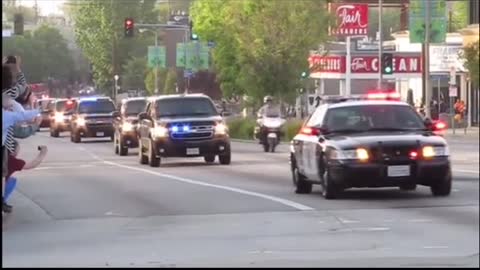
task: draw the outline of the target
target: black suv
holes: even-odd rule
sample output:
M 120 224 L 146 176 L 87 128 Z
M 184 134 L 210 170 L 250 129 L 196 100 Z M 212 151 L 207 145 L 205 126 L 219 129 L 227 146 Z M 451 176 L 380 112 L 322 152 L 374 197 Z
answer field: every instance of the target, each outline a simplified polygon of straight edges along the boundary
M 52 107 L 50 111 L 50 137 L 59 137 L 60 132 L 68 131 L 70 130 L 71 120 L 72 115 L 75 109 L 76 101 L 72 99 L 56 99 L 53 103 Z
M 113 115 L 115 112 L 115 106 L 113 101 L 107 97 L 90 97 L 86 98 L 80 98 L 71 119 L 71 142 L 80 143 L 82 137 L 110 137 L 112 141 L 114 136 L 113 119 Z
M 114 131 L 115 129 L 114 138 L 114 148 L 115 154 L 118 154 L 125 157 L 128 153 L 128 149 L 131 148 L 138 147 L 138 139 L 137 130 L 138 118 L 138 114 L 145 111 L 147 101 L 145 97 L 137 97 L 131 98 L 123 99 L 120 106 L 120 112 L 114 114 Z
M 230 164 L 231 160 L 231 156 L 230 141 L 228 133 L 228 129 L 221 115 L 216 109 L 211 99 L 204 95 L 193 94 L 191 95 L 172 95 L 153 97 L 149 99 L 145 112 L 139 114 L 140 123 L 139 126 L 139 157 L 141 165 L 149 163 L 152 167 L 160 167 L 161 157 L 203 157 L 208 164 L 214 162 L 217 155 L 221 164 L 226 165 Z

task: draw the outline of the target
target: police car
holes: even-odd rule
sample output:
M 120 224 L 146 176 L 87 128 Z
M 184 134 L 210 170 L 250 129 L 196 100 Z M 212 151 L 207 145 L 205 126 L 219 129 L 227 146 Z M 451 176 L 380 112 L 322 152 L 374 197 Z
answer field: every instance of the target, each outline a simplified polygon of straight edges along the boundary
M 313 184 L 320 184 L 325 199 L 334 199 L 344 190 L 349 188 L 398 187 L 403 190 L 414 190 L 417 185 L 429 186 L 434 196 L 448 196 L 451 190 L 452 179 L 448 145 L 444 138 L 435 133 L 446 127 L 444 123 L 423 119 L 409 104 L 400 101 L 397 93 L 376 92 L 363 96 L 338 98 L 334 100 L 324 100 L 306 122 L 291 143 L 290 156 L 292 177 L 297 193 L 311 193 Z

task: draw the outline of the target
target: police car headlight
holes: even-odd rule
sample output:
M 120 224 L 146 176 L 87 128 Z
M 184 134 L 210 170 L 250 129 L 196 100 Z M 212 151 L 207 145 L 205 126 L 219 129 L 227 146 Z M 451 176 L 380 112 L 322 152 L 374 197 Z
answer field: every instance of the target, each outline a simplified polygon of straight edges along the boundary
M 153 133 L 152 135 L 157 138 L 163 138 L 168 136 L 168 129 L 162 126 L 158 126 L 153 129 Z
M 369 153 L 367 149 L 361 148 L 356 148 L 358 149 L 348 150 L 332 150 L 330 153 L 330 158 L 336 160 L 354 160 L 367 161 L 369 158 Z
M 132 124 L 133 123 L 125 122 L 122 125 L 122 130 L 128 132 L 128 131 L 132 131 L 134 127 Z
M 424 146 L 422 149 L 422 156 L 426 158 L 429 158 L 443 156 L 449 156 L 449 150 L 447 146 Z

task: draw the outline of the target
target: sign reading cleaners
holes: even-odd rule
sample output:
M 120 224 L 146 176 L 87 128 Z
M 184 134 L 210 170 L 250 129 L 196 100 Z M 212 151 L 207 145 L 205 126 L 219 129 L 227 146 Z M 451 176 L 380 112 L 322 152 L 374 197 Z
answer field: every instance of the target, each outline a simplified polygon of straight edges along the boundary
M 331 9 L 334 13 L 337 19 L 337 25 L 335 29 L 332 29 L 332 34 L 337 35 L 341 35 L 345 36 L 350 35 L 367 35 L 368 27 L 368 4 L 332 4 Z

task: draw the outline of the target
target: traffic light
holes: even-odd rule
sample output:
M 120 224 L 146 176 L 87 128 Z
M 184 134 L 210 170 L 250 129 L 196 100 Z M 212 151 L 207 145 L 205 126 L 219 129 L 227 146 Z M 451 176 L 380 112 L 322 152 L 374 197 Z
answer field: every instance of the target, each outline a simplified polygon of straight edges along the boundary
M 384 74 L 388 75 L 393 74 L 393 54 L 389 53 L 383 53 L 381 62 L 382 74 Z
M 199 38 L 197 34 L 193 32 L 193 22 L 191 21 L 189 22 L 190 34 L 190 40 L 198 40 Z
M 23 14 L 18 13 L 14 15 L 14 34 L 17 35 L 23 35 L 24 29 L 24 19 Z
M 304 79 L 308 77 L 309 76 L 309 72 L 307 71 L 305 71 L 301 73 L 301 78 Z
M 134 35 L 134 20 L 131 18 L 126 18 L 124 24 L 125 37 L 133 37 Z

